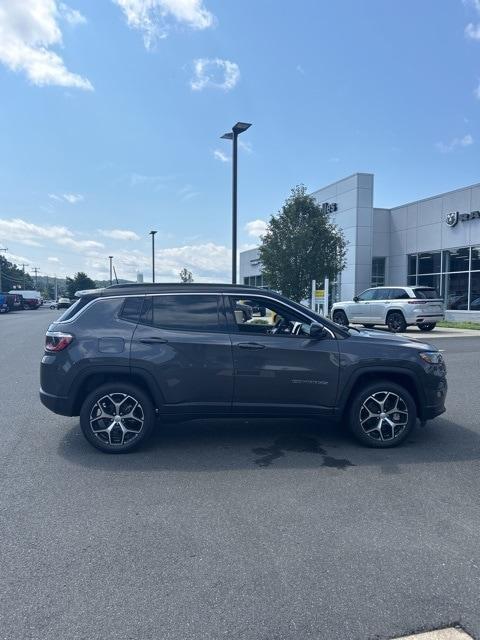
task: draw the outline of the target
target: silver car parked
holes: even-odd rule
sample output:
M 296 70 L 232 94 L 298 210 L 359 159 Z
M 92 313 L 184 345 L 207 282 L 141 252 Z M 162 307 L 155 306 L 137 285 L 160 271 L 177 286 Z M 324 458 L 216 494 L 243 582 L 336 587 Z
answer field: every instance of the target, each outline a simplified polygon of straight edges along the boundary
M 359 323 L 370 329 L 376 325 L 387 325 L 391 332 L 404 332 L 409 325 L 416 325 L 422 331 L 432 331 L 438 322 L 444 319 L 444 305 L 436 290 L 430 287 L 415 286 L 407 287 L 372 287 L 349 301 L 335 303 L 332 308 L 332 318 L 335 323 L 346 326 L 350 323 Z

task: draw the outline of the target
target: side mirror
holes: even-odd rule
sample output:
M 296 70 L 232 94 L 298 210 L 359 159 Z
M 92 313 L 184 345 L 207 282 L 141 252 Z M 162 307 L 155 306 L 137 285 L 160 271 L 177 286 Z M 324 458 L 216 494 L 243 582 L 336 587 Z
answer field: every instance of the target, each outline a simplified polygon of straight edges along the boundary
M 328 334 L 324 326 L 318 323 L 313 322 L 310 326 L 309 329 L 309 335 L 311 339 L 315 339 L 317 340 L 324 339 Z
M 354 302 L 357 303 L 359 302 L 359 298 L 358 296 L 354 296 L 353 299 Z

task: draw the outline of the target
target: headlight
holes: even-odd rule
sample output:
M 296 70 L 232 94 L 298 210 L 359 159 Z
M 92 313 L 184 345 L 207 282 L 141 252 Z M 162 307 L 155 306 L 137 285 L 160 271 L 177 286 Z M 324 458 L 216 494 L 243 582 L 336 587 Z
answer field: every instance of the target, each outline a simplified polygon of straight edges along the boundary
M 422 359 L 426 362 L 430 364 L 440 364 L 444 362 L 443 356 L 442 356 L 441 352 L 437 351 L 428 351 L 424 352 L 420 352 L 419 354 Z

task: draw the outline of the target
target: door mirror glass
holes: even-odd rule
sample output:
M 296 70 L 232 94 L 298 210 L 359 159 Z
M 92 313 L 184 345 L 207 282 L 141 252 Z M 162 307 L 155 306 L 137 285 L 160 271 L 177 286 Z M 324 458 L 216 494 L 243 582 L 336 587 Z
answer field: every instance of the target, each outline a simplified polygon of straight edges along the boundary
M 325 328 L 325 327 L 320 324 L 313 322 L 309 327 L 309 334 L 310 338 L 318 340 L 327 337 L 328 333 Z
M 357 303 L 359 302 L 359 298 L 358 296 L 354 296 L 353 299 L 354 302 Z

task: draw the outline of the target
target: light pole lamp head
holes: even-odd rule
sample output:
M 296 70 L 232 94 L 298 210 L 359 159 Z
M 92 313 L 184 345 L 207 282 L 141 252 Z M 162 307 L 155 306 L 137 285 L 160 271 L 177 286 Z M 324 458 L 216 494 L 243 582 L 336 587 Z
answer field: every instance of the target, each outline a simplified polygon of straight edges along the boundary
M 221 136 L 221 139 L 225 139 L 229 140 L 233 139 L 233 133 L 231 132 L 227 132 Z
M 158 231 L 152 230 L 149 232 L 149 236 L 150 235 L 154 236 L 157 232 Z
M 251 123 L 239 122 L 237 122 L 232 129 L 233 133 L 238 135 L 238 134 L 242 133 L 251 127 Z

